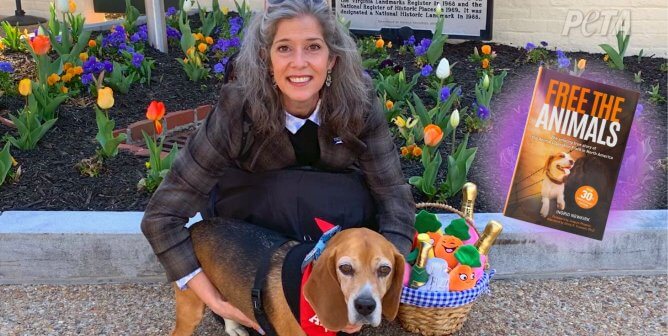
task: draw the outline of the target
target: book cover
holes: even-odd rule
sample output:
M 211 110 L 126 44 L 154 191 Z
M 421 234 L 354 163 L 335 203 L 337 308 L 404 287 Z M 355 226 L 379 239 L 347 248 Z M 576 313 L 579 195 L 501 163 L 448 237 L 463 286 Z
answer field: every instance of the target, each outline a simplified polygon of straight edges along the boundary
M 514 173 L 504 210 L 505 216 L 600 240 L 603 236 L 621 164 L 639 96 L 636 92 L 541 68 L 538 73 Z

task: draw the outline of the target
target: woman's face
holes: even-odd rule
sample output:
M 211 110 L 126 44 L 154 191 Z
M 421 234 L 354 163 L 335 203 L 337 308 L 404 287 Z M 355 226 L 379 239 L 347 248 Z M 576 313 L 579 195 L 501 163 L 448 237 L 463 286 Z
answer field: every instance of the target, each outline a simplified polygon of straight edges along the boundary
M 322 33 L 322 28 L 316 19 L 311 16 L 301 16 L 296 18 L 279 21 L 274 39 L 271 46 L 270 53 L 271 66 L 275 82 L 281 93 L 283 106 L 289 112 L 297 116 L 306 116 L 314 109 L 319 97 L 319 92 L 324 84 L 328 70 L 334 66 L 334 58 L 330 59 L 330 54 Z

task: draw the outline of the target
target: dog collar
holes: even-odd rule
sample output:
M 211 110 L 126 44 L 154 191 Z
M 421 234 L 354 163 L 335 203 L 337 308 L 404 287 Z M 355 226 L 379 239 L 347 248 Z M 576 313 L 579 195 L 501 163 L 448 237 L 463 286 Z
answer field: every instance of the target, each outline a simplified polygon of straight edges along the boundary
M 321 254 L 326 246 L 327 242 L 337 233 L 341 230 L 341 226 L 335 226 L 323 233 L 313 249 L 307 254 L 302 263 L 301 267 L 302 273 L 306 267 L 312 262 L 318 259 Z
M 549 171 L 546 171 L 546 175 L 550 181 L 558 185 L 560 185 L 564 183 L 565 182 L 563 178 L 561 181 L 560 181 L 556 179 L 551 175 Z

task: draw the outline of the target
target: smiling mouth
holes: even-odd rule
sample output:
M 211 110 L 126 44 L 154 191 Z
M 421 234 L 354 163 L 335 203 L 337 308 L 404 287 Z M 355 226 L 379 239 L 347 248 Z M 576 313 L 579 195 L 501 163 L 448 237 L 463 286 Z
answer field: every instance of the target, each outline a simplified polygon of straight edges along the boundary
M 288 81 L 291 83 L 296 84 L 303 84 L 308 82 L 313 78 L 310 76 L 294 76 L 292 77 L 288 77 Z
M 569 172 L 572 167 L 572 165 L 566 166 L 557 165 L 556 168 L 561 171 L 567 173 Z
M 444 248 L 446 253 L 453 253 L 455 249 L 456 248 L 446 248 L 448 247 Z

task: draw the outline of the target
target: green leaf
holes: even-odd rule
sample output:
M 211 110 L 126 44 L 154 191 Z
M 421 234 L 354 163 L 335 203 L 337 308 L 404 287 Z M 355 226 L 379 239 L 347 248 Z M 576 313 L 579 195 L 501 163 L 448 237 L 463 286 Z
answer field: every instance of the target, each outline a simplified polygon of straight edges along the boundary
M 436 232 L 440 229 L 442 225 L 435 214 L 428 212 L 422 209 L 416 216 L 415 223 L 415 227 L 417 232 L 419 233 Z
M 600 44 L 599 47 L 601 47 L 609 56 L 615 68 L 619 70 L 624 70 L 623 58 L 620 55 L 614 48 L 607 44 Z

